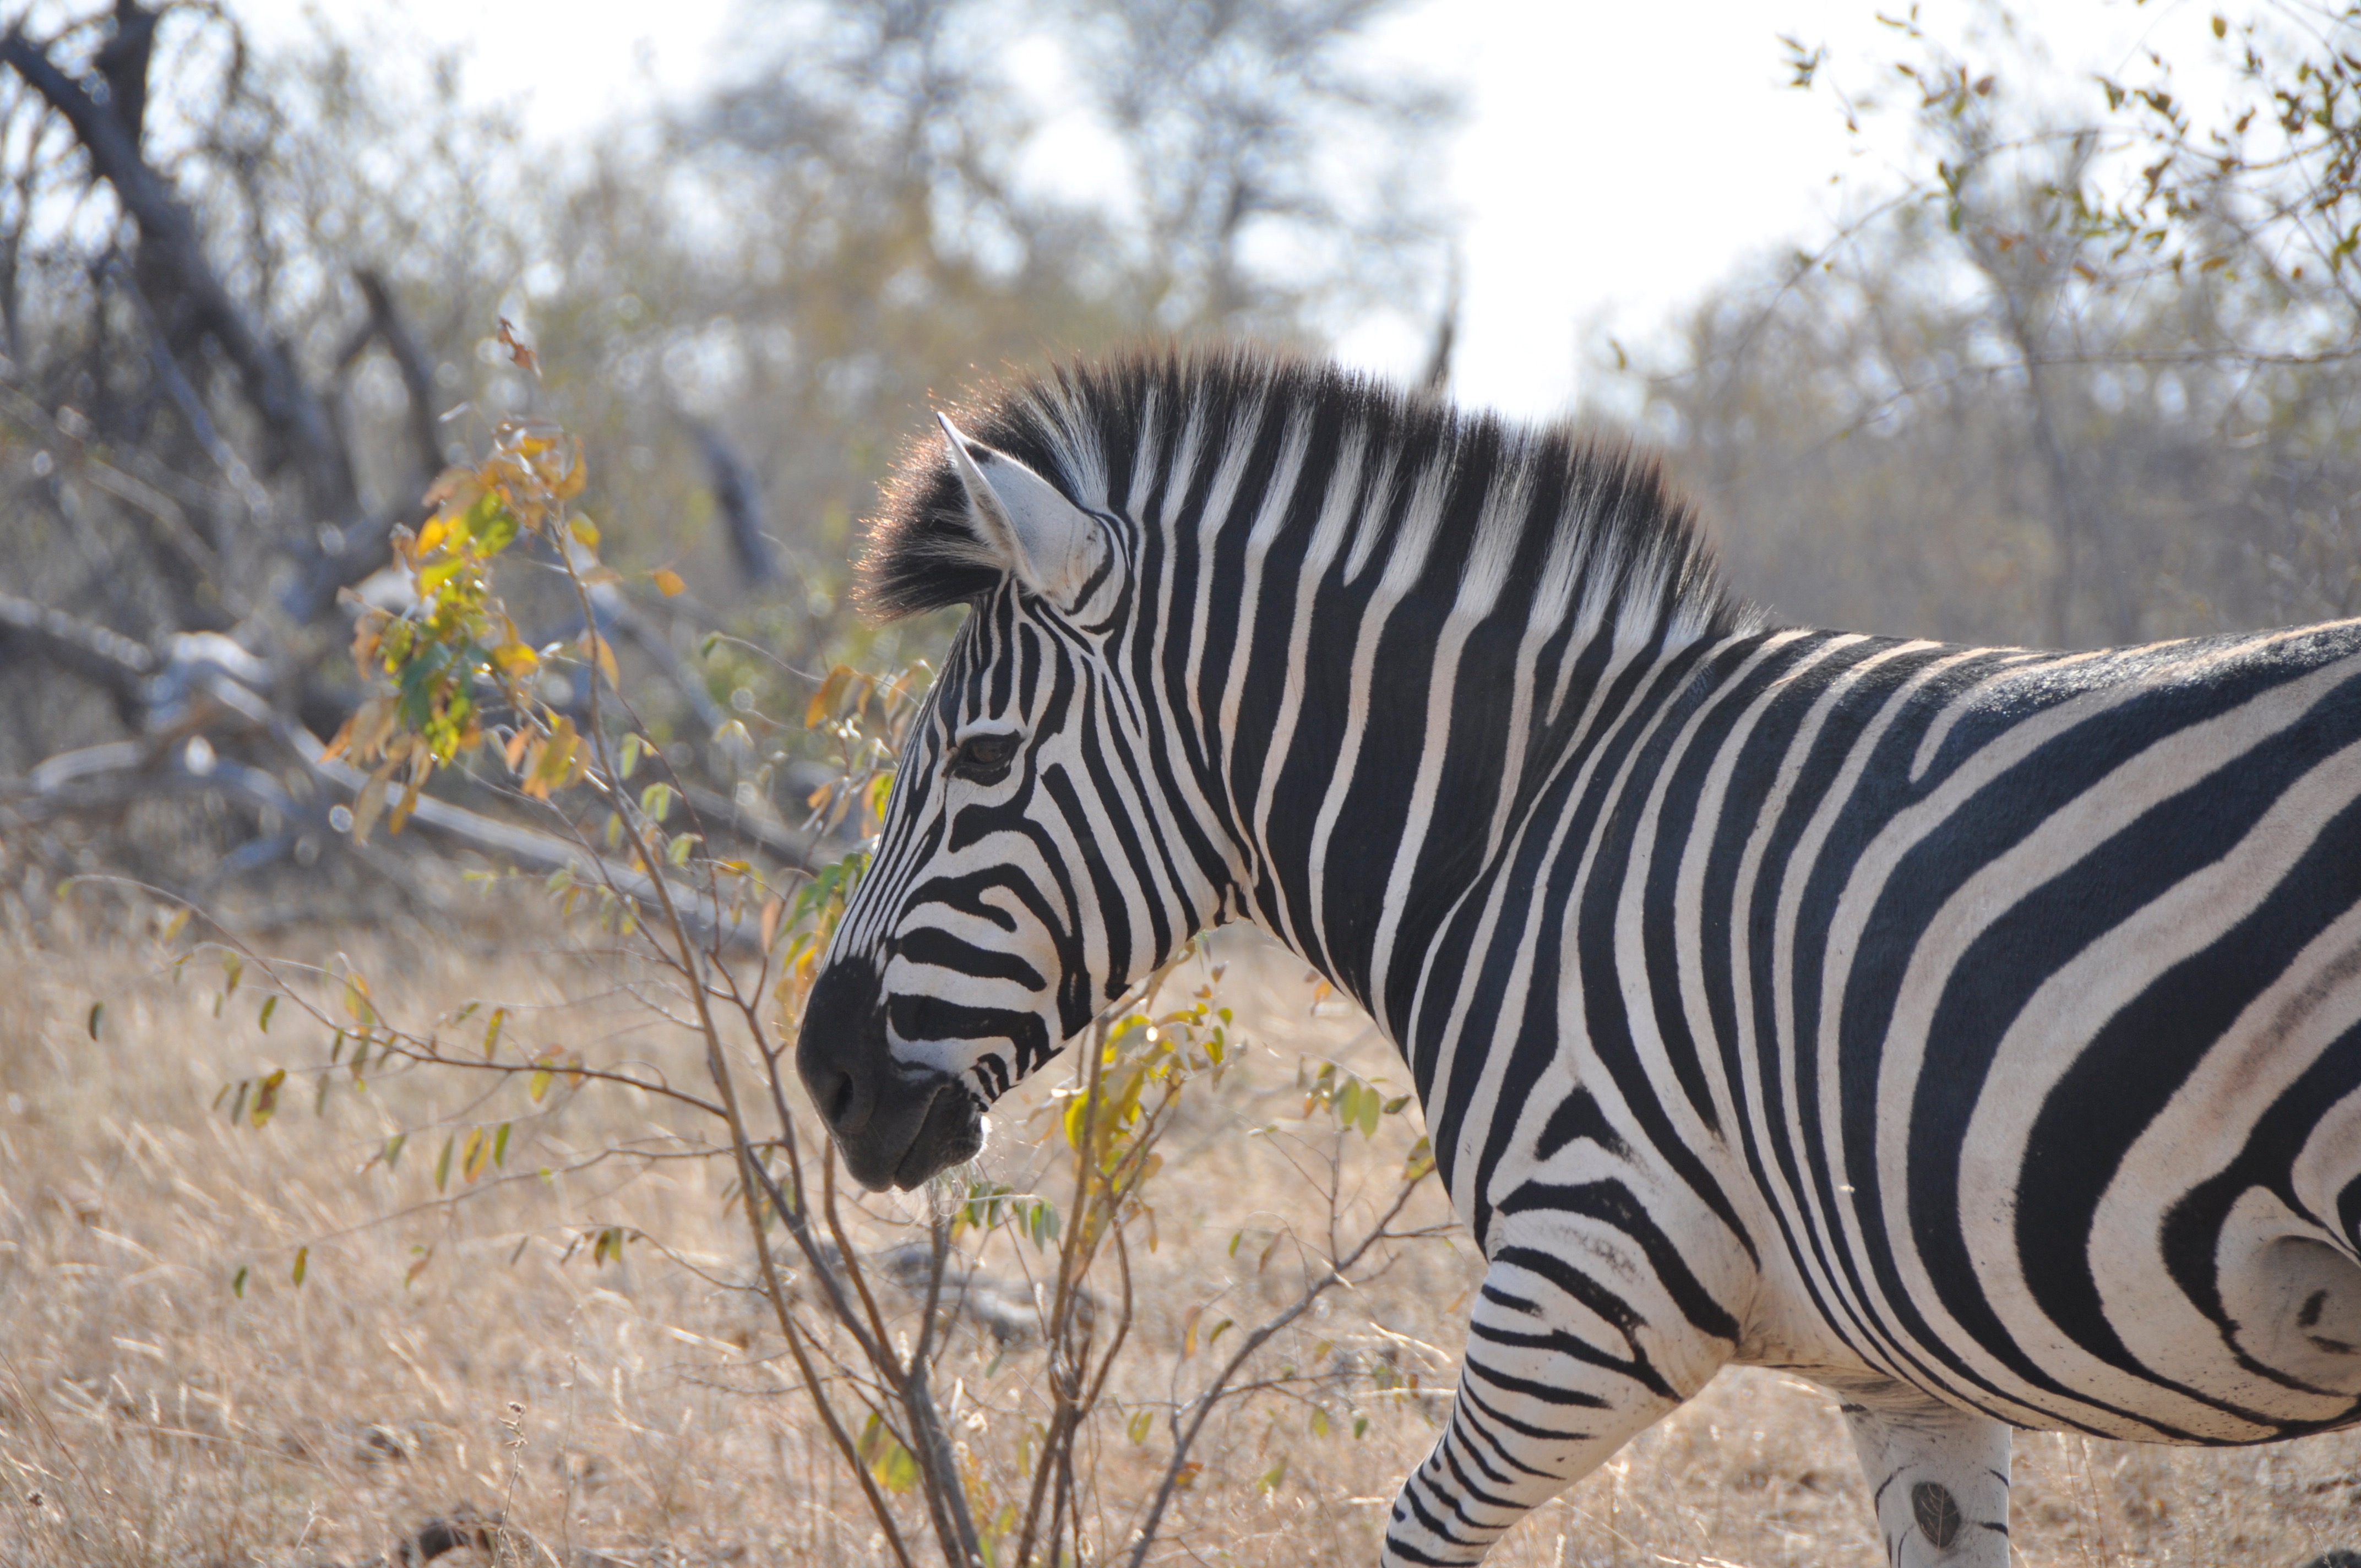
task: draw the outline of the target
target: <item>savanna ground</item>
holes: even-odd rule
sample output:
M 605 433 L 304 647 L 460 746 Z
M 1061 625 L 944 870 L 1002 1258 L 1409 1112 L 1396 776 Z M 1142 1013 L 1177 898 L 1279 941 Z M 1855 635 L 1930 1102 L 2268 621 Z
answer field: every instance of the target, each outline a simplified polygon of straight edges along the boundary
M 695 1114 L 559 1082 L 533 1102 L 522 1084 L 451 1073 L 322 1074 L 331 1032 L 290 1006 L 259 1029 L 256 971 L 226 999 L 221 966 L 194 959 L 179 973 L 148 919 L 87 915 L 70 898 L 32 917 L 19 902 L 0 944 L 0 1563 L 208 1565 L 375 1563 L 433 1517 L 506 1512 L 511 1561 L 585 1564 L 879 1562 L 882 1543 L 853 1485 L 818 1437 L 773 1324 L 749 1292 L 751 1245 Z M 1293 1299 L 1306 1277 L 1291 1237 L 1325 1234 L 1324 1179 L 1340 1149 L 1346 1233 L 1391 1190 L 1414 1129 L 1398 1116 L 1370 1139 L 1304 1114 L 1297 1061 L 1327 1058 L 1400 1084 L 1385 1047 L 1273 948 L 1225 941 L 1221 989 L 1254 1048 L 1165 1143 L 1152 1253 L 1135 1243 L 1135 1338 L 1087 1451 L 1098 1488 L 1091 1536 L 1112 1557 L 1169 1451 L 1159 1404 L 1197 1386 L 1229 1317 L 1248 1325 Z M 1404 1243 L 1374 1282 L 1331 1295 L 1260 1357 L 1268 1389 L 1224 1407 L 1152 1561 L 1305 1567 L 1372 1562 L 1388 1500 L 1442 1416 L 1477 1261 L 1462 1234 Z M 1832 1400 L 1792 1378 L 1740 1369 L 1511 1534 L 1500 1564 L 1872 1564 L 1879 1561 L 1863 1486 Z M 2044 1566 L 2290 1564 L 2361 1541 L 2361 1435 L 2211 1454 L 2033 1435 L 2015 1448 L 2016 1560 Z M 506 947 L 383 932 L 281 929 L 259 946 L 319 963 L 339 949 L 369 976 L 383 1004 L 423 1019 L 480 997 L 509 1003 L 509 1029 L 702 1084 L 690 1041 L 647 1013 L 628 967 L 535 947 L 522 905 Z M 1037 1352 L 964 1330 L 938 1374 L 975 1472 L 1005 1493 L 1027 1442 Z M 1052 1069 L 999 1110 L 986 1170 L 1055 1197 L 1066 1177 L 1045 1130 Z M 503 1118 L 514 1129 L 503 1160 L 437 1194 L 435 1155 L 445 1135 Z M 924 1194 L 867 1201 L 866 1247 L 924 1234 Z M 223 1087 L 290 1068 L 268 1125 L 229 1121 Z M 997 1280 L 1021 1282 L 1041 1256 L 1005 1231 L 963 1238 Z M 654 1237 L 595 1262 L 584 1235 L 619 1224 Z M 1410 1220 L 1447 1221 L 1430 1179 Z M 404 1126 L 413 1142 L 389 1171 L 385 1140 Z M 603 1147 L 632 1152 L 547 1179 Z M 937 1558 L 913 1510 L 913 1556 Z M 920 1309 L 888 1290 L 887 1308 L 910 1323 Z

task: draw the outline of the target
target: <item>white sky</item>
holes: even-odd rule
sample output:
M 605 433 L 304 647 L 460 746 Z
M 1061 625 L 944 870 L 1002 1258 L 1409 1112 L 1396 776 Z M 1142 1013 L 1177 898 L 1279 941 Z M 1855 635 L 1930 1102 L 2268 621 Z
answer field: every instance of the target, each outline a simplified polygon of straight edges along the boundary
M 1424 0 L 1390 23 L 1376 42 L 1382 55 L 1462 88 L 1470 113 L 1451 154 L 1447 195 L 1463 223 L 1464 304 L 1454 383 L 1459 397 L 1528 416 L 1557 412 L 1574 399 L 1585 326 L 1596 323 L 1636 343 L 1751 253 L 1827 236 L 1841 194 L 1888 181 L 1881 156 L 1853 145 L 1829 96 L 1787 89 L 1779 34 L 1829 47 L 1841 79 L 1857 84 L 1907 50 L 1875 17 L 1879 0 Z M 430 40 L 467 45 L 473 90 L 522 102 L 529 129 L 552 139 L 695 86 L 719 63 L 733 0 L 377 0 Z M 2123 70 L 2142 38 L 2157 35 L 2185 60 L 2211 9 L 2192 0 L 2048 0 L 2024 8 L 2056 64 L 2077 72 Z M 1423 357 L 1422 331 L 1400 320 L 1375 320 L 1344 337 L 1346 357 L 1402 373 Z M 266 34 L 296 26 L 305 0 L 233 0 Z M 1975 0 L 1923 0 L 1931 32 L 1957 38 Z

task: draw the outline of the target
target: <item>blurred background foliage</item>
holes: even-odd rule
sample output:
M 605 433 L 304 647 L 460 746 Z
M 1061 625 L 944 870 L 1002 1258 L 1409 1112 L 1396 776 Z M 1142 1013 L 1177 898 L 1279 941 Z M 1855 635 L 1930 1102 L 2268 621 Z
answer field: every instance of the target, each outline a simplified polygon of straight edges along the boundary
M 1890 18 L 1892 60 L 1869 81 L 1828 81 L 1820 50 L 1787 43 L 1795 87 L 1824 93 L 1859 136 L 1899 133 L 1907 159 L 1889 184 L 1860 192 L 1861 218 L 1808 248 L 1760 257 L 1696 304 L 1660 343 L 1636 352 L 1601 337 L 1591 356 L 1715 518 L 1735 584 L 1788 620 L 1967 641 L 2095 646 L 2339 618 L 2361 612 L 2361 382 L 2354 358 L 2361 344 L 2361 203 L 2353 177 L 2361 139 L 2361 11 L 2349 5 L 2268 0 L 2242 14 L 2210 15 L 2219 59 L 2180 60 L 2144 49 L 2117 79 L 2062 80 L 2042 62 L 2036 20 L 1988 5 L 1959 37 L 1932 36 L 1911 10 Z M 2203 84 L 2183 98 L 2174 66 Z
M 360 600 L 399 609 L 411 590 L 390 549 L 437 471 L 484 448 L 500 422 L 555 415 L 587 444 L 588 512 L 621 579 L 601 587 L 598 615 L 674 765 L 769 829 L 802 820 L 829 735 L 806 729 L 813 690 L 838 662 L 889 670 L 939 645 L 946 621 L 873 631 L 844 608 L 858 516 L 930 405 L 981 379 L 1141 337 L 1246 334 L 1312 346 L 1373 301 L 1438 291 L 1446 246 L 1431 167 L 1455 109 L 1444 91 L 1369 75 L 1356 50 L 1387 0 L 829 0 L 746 5 L 729 67 L 701 94 L 566 148 L 541 147 L 464 93 L 460 60 L 341 10 L 298 48 L 261 51 L 228 5 L 36 5 L 0 44 L 0 833 L 55 872 L 117 867 L 181 891 L 280 860 L 350 856 L 225 758 L 276 776 L 302 817 L 319 791 L 302 755 L 361 699 L 345 648 Z M 1004 72 L 1007 38 L 1053 30 L 1126 177 L 1105 200 L 1081 203 L 1023 178 L 1040 110 Z M 557 572 L 515 594 L 536 647 L 582 631 Z M 434 792 L 498 815 L 480 780 L 445 776 Z M 191 689 L 231 711 L 228 728 L 170 695 Z M 522 361 L 500 340 L 506 322 L 536 353 Z
M 466 89 L 461 59 L 355 12 L 322 16 L 303 43 L 261 48 L 231 1 L 42 0 L 0 22 L 0 878 L 38 918 L 43 882 L 103 866 L 205 894 L 291 860 L 331 906 L 395 876 L 328 828 L 338 785 L 311 763 L 363 696 L 344 651 L 357 606 L 405 603 L 390 545 L 437 471 L 485 448 L 500 422 L 552 416 L 582 436 L 606 561 L 596 612 L 668 762 L 768 852 L 793 862 L 840 737 L 813 695 L 839 663 L 885 674 L 929 656 L 955 616 L 878 630 L 846 611 L 847 566 L 879 478 L 935 403 L 983 378 L 1146 337 L 1248 334 L 1318 350 L 1380 310 L 1429 323 L 1432 384 L 1449 384 L 1455 217 L 1440 176 L 1459 109 L 1451 85 L 1378 68 L 1367 41 L 1398 0 L 751 0 L 701 93 L 553 148 Z M 1899 159 L 1851 183 L 1849 225 L 1749 263 L 1645 341 L 1589 345 L 1584 417 L 1632 422 L 1706 506 L 1738 589 L 1784 620 L 1971 641 L 2090 645 L 2334 617 L 2361 609 L 2355 369 L 2361 24 L 2344 0 L 2262 0 L 2215 19 L 2216 60 L 2135 56 L 2119 79 L 2068 79 L 2042 63 L 2037 27 L 1989 4 L 1949 34 L 1896 15 L 1886 63 L 1850 81 L 1803 40 L 1787 46 L 1793 82 Z M 1112 179 L 1039 179 L 1059 148 L 1009 40 L 1050 36 Z M 512 594 L 536 647 L 580 637 L 580 616 L 553 571 Z M 457 813 L 512 814 L 500 783 L 459 772 L 434 785 Z M 544 695 L 566 710 L 582 672 L 552 667 Z M 446 837 L 483 849 L 482 826 L 445 813 Z

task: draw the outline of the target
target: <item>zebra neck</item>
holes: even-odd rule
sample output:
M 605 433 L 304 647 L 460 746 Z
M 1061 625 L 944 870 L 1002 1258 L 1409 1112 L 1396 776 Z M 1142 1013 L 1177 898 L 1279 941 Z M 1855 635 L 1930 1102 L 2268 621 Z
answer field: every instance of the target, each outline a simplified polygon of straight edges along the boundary
M 1408 1056 L 1420 992 L 1433 967 L 1438 936 L 1490 877 L 1554 787 L 1630 729 L 1635 710 L 1672 699 L 1700 646 L 1661 621 L 1636 638 L 1626 624 L 1511 629 L 1458 626 L 1447 609 L 1426 622 L 1408 605 L 1394 608 L 1405 626 L 1306 641 L 1274 698 L 1259 709 L 1248 703 L 1229 732 L 1233 823 L 1243 848 L 1239 909 L 1363 1005 Z

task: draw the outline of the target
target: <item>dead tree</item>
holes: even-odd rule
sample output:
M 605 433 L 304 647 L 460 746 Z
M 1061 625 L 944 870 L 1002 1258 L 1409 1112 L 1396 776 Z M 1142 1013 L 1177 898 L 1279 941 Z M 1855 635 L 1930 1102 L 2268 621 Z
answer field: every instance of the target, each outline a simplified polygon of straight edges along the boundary
M 27 565 L 0 572 L 0 698 L 79 687 L 113 723 L 117 738 L 0 759 L 0 851 L 62 817 L 116 812 L 135 802 L 210 799 L 245 822 L 245 834 L 206 880 L 337 847 L 382 868 L 387 844 L 364 851 L 337 831 L 336 812 L 366 781 L 320 753 L 362 695 L 341 654 L 351 630 L 341 599 L 390 563 L 397 531 L 423 521 L 427 487 L 449 459 L 436 402 L 438 358 L 377 257 L 329 257 L 352 318 L 302 341 L 276 318 L 266 241 L 208 230 L 206 196 L 157 160 L 147 128 L 163 5 L 115 0 L 110 8 L 37 38 L 21 17 L 0 33 L 0 85 L 52 162 L 19 172 L 14 228 L 0 236 L 10 356 L 0 371 L 0 477 L 23 506 L 14 525 L 0 510 L 0 549 Z M 106 239 L 74 267 L 83 320 L 77 350 L 29 365 L 19 269 L 35 203 L 25 195 L 39 179 L 56 200 L 112 205 Z M 589 849 L 523 822 L 500 790 L 458 771 L 412 817 L 421 839 L 540 871 L 582 865 Z M 345 389 L 358 365 L 381 347 L 408 403 L 399 444 L 373 470 L 408 475 L 374 506 L 364 497 Z M 686 778 L 688 799 L 721 809 L 713 828 L 790 865 L 810 860 L 816 845 L 724 775 Z M 725 718 L 647 611 L 605 586 L 598 608 L 605 628 L 642 649 L 708 733 Z M 774 571 L 744 465 L 716 445 L 716 470 L 748 572 Z M 224 29 L 235 91 L 247 48 L 234 20 L 208 11 L 198 25 Z M 38 515 L 55 550 L 13 550 L 6 532 Z M 611 886 L 646 879 L 612 866 L 597 869 Z

